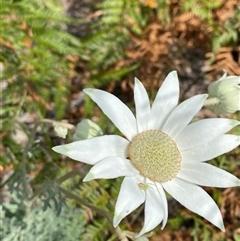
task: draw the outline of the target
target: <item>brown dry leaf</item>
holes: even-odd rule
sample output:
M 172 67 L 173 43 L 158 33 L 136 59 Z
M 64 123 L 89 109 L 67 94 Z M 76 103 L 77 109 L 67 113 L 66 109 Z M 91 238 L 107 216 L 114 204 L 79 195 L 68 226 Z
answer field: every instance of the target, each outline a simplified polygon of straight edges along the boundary
M 3 40 L 5 39 L 0 38 L 0 44 L 6 46 L 6 47 L 11 49 L 14 50 L 15 50 L 15 48 L 10 42 Z
M 209 47 L 210 39 L 210 33 L 212 32 L 212 28 L 208 25 L 201 19 L 197 16 L 195 15 L 191 12 L 187 12 L 180 15 L 179 15 L 174 18 L 171 24 L 171 28 L 174 35 L 175 36 L 180 40 L 184 41 L 185 42 L 187 47 L 200 47 L 204 50 L 208 49 L 210 46 Z
M 222 195 L 221 206 L 221 211 L 223 215 L 224 219 L 234 220 L 235 219 L 240 219 L 240 188 L 238 187 L 234 188 L 228 188 L 224 191 Z
M 212 13 L 215 15 L 215 19 L 221 23 L 222 23 L 228 19 L 234 16 L 234 13 L 239 4 L 239 1 L 237 0 L 222 0 L 222 4 L 220 8 L 216 9 L 217 10 Z
M 147 89 L 157 89 L 161 83 L 160 80 L 164 78 L 166 74 L 166 71 L 171 70 L 171 68 L 174 64 L 171 58 L 170 49 L 173 42 L 173 38 L 171 32 L 166 28 L 162 26 L 159 22 L 155 21 L 155 22 L 150 23 L 144 31 L 141 37 L 135 36 L 133 33 L 131 40 L 132 42 L 130 46 L 126 51 L 127 56 L 132 64 L 138 62 L 142 62 L 138 70 L 139 76 L 141 76 L 141 80 Z
M 40 96 L 35 92 L 33 91 L 29 85 L 25 83 L 25 87 L 28 93 L 29 97 L 32 97 L 30 98 L 34 101 L 36 101 L 44 105 L 44 107 L 48 110 L 52 110 L 52 108 L 50 104 L 48 103 Z
M 208 67 L 209 66 L 206 70 L 207 73 L 210 80 L 216 80 L 220 77 L 221 77 L 223 73 L 223 69 L 227 70 L 228 75 L 235 75 L 240 76 L 240 45 L 236 47 L 222 47 L 216 54 L 214 58 L 214 60 L 211 64 L 211 57 L 215 54 L 213 53 L 209 53 L 206 55 L 208 58 L 207 62 L 205 63 Z
M 150 240 L 152 241 L 192 241 L 192 239 L 191 234 L 190 236 L 192 230 L 184 229 L 182 230 L 168 231 L 162 230 L 164 231 L 160 231 L 159 235 L 157 235 Z

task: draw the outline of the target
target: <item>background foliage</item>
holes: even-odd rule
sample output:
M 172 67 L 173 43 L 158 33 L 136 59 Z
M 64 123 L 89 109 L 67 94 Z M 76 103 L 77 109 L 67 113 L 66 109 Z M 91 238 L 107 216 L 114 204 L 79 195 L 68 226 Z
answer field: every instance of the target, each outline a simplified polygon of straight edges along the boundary
M 107 221 L 75 200 L 66 198 L 68 192 L 72 191 L 77 195 L 100 207 L 105 207 L 113 213 L 115 202 L 122 179 L 112 181 L 104 180 L 81 183 L 89 167 L 64 158 L 51 151 L 52 146 L 72 141 L 71 132 L 66 141 L 56 136 L 51 125 L 45 122 L 43 118 L 67 121 L 74 124 L 87 117 L 98 123 L 106 134 L 119 132 L 89 99 L 84 97 L 82 90 L 86 85 L 104 89 L 115 94 L 133 109 L 132 96 L 132 81 L 134 76 L 138 76 L 146 87 L 152 98 L 167 73 L 173 69 L 177 69 L 181 82 L 182 100 L 194 94 L 205 92 L 207 83 L 221 76 L 223 67 L 230 74 L 240 75 L 240 42 L 239 38 L 240 26 L 240 9 L 237 0 L 217 1 L 203 0 L 171 1 L 161 0 L 106 0 L 76 1 L 38 0 L 3 0 L 0 7 L 1 21 L 1 34 L 0 38 L 1 48 L 0 62 L 1 78 L 1 133 L 0 156 L 2 213 L 1 217 L 4 224 L 1 228 L 2 241 L 25 240 L 53 241 L 60 239 L 64 241 L 78 240 L 87 241 L 116 240 L 116 236 L 112 233 Z M 206 189 L 214 198 L 220 207 L 223 214 L 227 232 L 223 234 L 203 220 L 182 207 L 169 197 L 169 220 L 167 228 L 161 232 L 157 227 L 151 240 L 185 240 L 207 240 L 225 241 L 232 240 L 239 241 L 240 205 L 240 195 L 239 188 L 222 190 Z M 236 150 L 213 161 L 215 166 L 220 166 L 240 177 L 240 151 Z M 123 221 L 122 226 L 134 231 L 140 230 L 143 219 L 142 207 Z M 203 112 L 197 118 L 209 117 L 209 112 Z M 231 117 L 239 119 L 239 113 Z M 239 133 L 240 129 L 235 129 L 233 133 Z

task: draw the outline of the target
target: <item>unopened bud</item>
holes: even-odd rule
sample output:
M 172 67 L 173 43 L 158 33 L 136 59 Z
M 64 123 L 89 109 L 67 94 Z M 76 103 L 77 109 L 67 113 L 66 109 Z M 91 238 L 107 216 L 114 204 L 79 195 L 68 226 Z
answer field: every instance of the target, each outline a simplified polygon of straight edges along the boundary
M 73 136 L 74 141 L 82 140 L 98 136 L 103 135 L 103 133 L 100 127 L 95 123 L 88 119 L 83 119 L 77 126 L 76 131 Z
M 68 129 L 64 126 L 63 126 L 60 124 L 53 123 L 55 124 L 53 124 L 54 126 L 54 130 L 57 135 L 62 138 L 66 138 L 67 132 L 68 134 Z
M 230 114 L 235 113 L 235 112 L 240 110 L 240 76 L 230 76 L 226 77 L 227 73 L 224 70 L 224 74 L 220 79 L 213 83 L 209 85 L 208 90 L 209 98 L 206 100 L 206 106 L 217 114 L 217 115 L 222 114 Z M 213 100 L 212 104 L 211 100 Z

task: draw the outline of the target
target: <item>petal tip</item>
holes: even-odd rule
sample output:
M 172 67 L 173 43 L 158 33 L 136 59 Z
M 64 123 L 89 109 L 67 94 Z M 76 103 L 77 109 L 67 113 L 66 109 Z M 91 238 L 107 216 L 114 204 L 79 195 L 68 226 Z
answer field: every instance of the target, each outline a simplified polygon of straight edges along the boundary
M 225 229 L 224 224 L 222 219 L 223 218 L 219 219 L 218 223 L 213 224 L 218 227 L 222 232 L 225 232 Z
M 90 172 L 84 177 L 83 182 L 91 181 L 91 180 L 95 179 L 94 174 L 95 173 Z
M 172 78 L 177 80 L 178 82 L 178 75 L 176 70 L 171 71 L 169 74 L 168 74 L 166 78 L 168 77 L 172 77 Z
M 122 215 L 120 214 L 115 214 L 113 220 L 113 226 L 116 228 L 119 224 L 122 219 Z
M 177 76 L 177 72 L 178 71 L 174 70 L 169 73 L 171 74 Z
M 230 124 L 233 128 L 234 127 L 240 124 L 240 121 L 232 119 Z
M 225 232 L 226 231 L 224 225 L 222 224 L 220 228 L 222 232 Z
M 94 89 L 90 88 L 85 88 L 84 90 L 83 88 L 83 92 L 87 94 L 91 94 L 89 93 L 93 92 Z
M 67 149 L 66 145 L 58 145 L 60 146 L 56 146 L 51 149 L 56 152 L 61 154 L 65 154 L 66 155 L 68 151 L 68 147 Z
M 134 79 L 135 84 L 139 84 L 137 83 L 141 82 L 136 76 Z
M 204 100 L 208 98 L 209 95 L 207 94 L 202 94 L 202 96 Z

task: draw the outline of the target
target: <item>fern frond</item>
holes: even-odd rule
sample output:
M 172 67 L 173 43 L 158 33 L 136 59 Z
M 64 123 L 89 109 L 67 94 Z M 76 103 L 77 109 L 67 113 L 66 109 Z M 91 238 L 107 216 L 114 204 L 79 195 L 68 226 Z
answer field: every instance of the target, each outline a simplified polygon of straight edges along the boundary
M 104 85 L 105 85 L 111 81 L 116 81 L 120 79 L 124 76 L 131 72 L 132 71 L 138 68 L 139 65 L 137 64 L 130 67 L 124 67 L 118 70 L 110 70 L 105 72 L 99 73 L 96 75 L 91 76 L 90 82 L 96 87 L 99 87 L 99 84 Z

